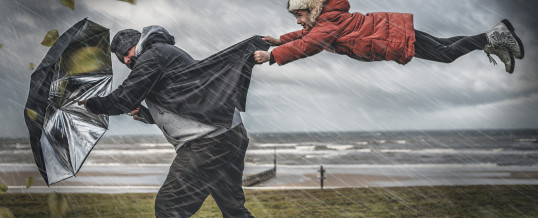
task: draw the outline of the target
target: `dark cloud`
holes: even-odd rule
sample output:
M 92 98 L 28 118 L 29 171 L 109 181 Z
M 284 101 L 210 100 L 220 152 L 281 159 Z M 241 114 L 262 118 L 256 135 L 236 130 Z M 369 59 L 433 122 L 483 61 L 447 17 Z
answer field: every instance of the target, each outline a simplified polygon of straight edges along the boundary
M 504 18 L 511 19 L 526 47 L 526 59 L 516 61 L 516 72 L 511 76 L 503 72 L 503 66 L 492 66 L 483 52 L 476 51 L 450 64 L 435 63 L 417 59 L 405 66 L 390 62 L 364 63 L 339 55 L 324 53 L 280 67 L 264 65 L 255 67 L 244 120 L 250 131 L 362 130 L 377 129 L 502 128 L 538 128 L 538 100 L 537 47 L 537 21 L 538 3 L 530 0 L 524 1 L 485 0 L 467 1 L 351 0 L 351 11 L 364 13 L 382 11 L 406 12 L 414 14 L 416 28 L 441 37 L 475 34 L 486 31 Z M 75 1 L 75 10 L 65 7 L 56 0 L 38 0 L 18 1 L 0 0 L 0 44 L 4 44 L 0 52 L 0 137 L 27 135 L 22 113 L 28 92 L 30 73 L 28 62 L 39 63 L 49 49 L 39 44 L 48 30 L 57 29 L 62 33 L 75 23 L 85 17 L 111 29 L 111 35 L 124 28 L 140 29 L 145 26 L 156 24 L 164 26 L 175 36 L 177 45 L 199 60 L 255 34 L 276 36 L 299 28 L 294 18 L 285 10 L 287 0 L 254 1 L 250 0 L 216 1 L 203 0 L 199 1 L 149 1 L 139 0 L 136 5 L 110 0 Z M 158 130 L 132 121 L 127 117 L 112 117 L 109 134 L 144 133 L 150 132 L 158 135 Z M 113 59 L 114 86 L 118 86 L 130 71 Z

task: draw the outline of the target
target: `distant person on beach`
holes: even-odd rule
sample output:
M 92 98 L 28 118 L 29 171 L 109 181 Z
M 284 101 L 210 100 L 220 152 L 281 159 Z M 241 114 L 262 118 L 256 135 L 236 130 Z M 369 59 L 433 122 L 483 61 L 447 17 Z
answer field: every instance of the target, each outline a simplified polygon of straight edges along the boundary
M 276 39 L 267 35 L 264 39 L 276 47 L 271 52 L 263 51 L 256 51 L 253 58 L 259 63 L 269 62 L 281 65 L 303 58 L 314 55 L 324 50 L 345 55 L 361 61 L 378 61 L 382 60 L 395 61 L 400 64 L 407 64 L 414 57 L 444 63 L 450 63 L 462 56 L 474 50 L 484 50 L 492 63 L 497 64 L 490 54 L 497 55 L 505 65 L 505 70 L 509 73 L 514 72 L 515 58 L 523 60 L 524 54 L 523 44 L 514 31 L 512 24 L 506 19 L 487 32 L 472 36 L 459 36 L 448 38 L 437 38 L 425 32 L 414 29 L 413 14 L 385 12 L 364 14 L 358 13 L 349 13 L 350 5 L 348 0 L 289 0 L 287 10 L 296 17 L 297 23 L 304 28 L 301 30 L 285 34 Z
M 197 62 L 187 53 L 174 45 L 176 40 L 165 29 L 159 26 L 145 27 L 142 33 L 132 29 L 127 29 L 117 32 L 111 43 L 111 50 L 131 71 L 127 79 L 108 96 L 92 98 L 78 102 L 89 111 L 96 114 L 116 115 L 128 112 L 137 120 L 158 125 L 169 142 L 175 146 L 177 154 L 169 170 L 168 175 L 156 197 L 155 206 L 155 217 L 189 217 L 197 212 L 207 197 L 211 194 L 219 207 L 224 217 L 253 217 L 244 206 L 245 198 L 242 186 L 242 177 L 245 154 L 249 141 L 238 110 L 231 110 L 228 119 L 232 126 L 215 125 L 203 123 L 193 118 L 182 116 L 172 110 L 181 107 L 183 102 L 177 100 L 182 93 L 171 91 L 180 86 L 183 90 L 196 81 L 183 81 L 185 71 L 181 71 Z M 212 101 L 200 108 L 190 108 L 189 110 L 205 111 L 204 108 L 217 107 Z M 194 80 L 201 80 L 201 75 L 194 75 Z M 139 105 L 145 100 L 148 108 Z M 216 116 L 213 114 L 203 114 L 203 116 Z

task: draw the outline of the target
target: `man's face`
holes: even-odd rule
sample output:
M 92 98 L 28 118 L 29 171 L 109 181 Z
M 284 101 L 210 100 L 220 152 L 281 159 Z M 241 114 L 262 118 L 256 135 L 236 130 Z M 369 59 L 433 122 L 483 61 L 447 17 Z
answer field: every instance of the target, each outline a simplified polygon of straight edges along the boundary
M 297 24 L 301 25 L 305 30 L 310 30 L 314 26 L 313 22 L 312 24 L 308 18 L 310 15 L 310 13 L 306 10 L 298 10 L 293 13 L 297 20 Z
M 125 54 L 123 58 L 124 62 L 125 65 L 130 69 L 132 68 L 131 63 L 132 65 L 132 61 L 131 58 L 136 55 L 135 54 L 136 46 L 133 46 L 132 48 L 128 50 L 127 54 Z

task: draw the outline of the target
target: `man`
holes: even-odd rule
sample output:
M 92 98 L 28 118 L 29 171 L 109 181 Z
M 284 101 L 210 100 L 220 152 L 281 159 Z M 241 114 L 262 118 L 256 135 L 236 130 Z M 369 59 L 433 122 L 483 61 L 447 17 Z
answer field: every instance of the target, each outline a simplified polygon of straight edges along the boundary
M 241 186 L 245 152 L 249 141 L 238 109 L 244 110 L 246 96 L 251 70 L 254 64 L 252 53 L 257 49 L 268 49 L 269 45 L 258 37 L 254 37 L 198 63 L 186 52 L 174 46 L 174 38 L 163 28 L 159 26 L 144 27 L 143 33 L 130 29 L 122 30 L 115 35 L 111 43 L 111 52 L 115 53 L 119 60 L 132 70 L 127 79 L 114 91 L 108 96 L 91 98 L 81 102 L 91 113 L 114 115 L 130 112 L 137 120 L 158 125 L 167 139 L 176 149 L 177 155 L 172 164 L 165 182 L 158 192 L 155 204 L 155 213 L 157 217 L 188 217 L 194 214 L 201 206 L 206 197 L 211 194 L 218 205 L 224 217 L 253 217 L 244 206 L 245 197 Z M 144 99 L 148 108 L 139 105 Z

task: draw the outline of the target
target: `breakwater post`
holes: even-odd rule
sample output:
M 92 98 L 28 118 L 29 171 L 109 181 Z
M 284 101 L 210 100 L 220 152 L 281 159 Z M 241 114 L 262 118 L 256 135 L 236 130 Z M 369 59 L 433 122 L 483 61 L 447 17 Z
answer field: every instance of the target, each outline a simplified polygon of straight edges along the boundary
M 242 185 L 245 186 L 252 186 L 266 181 L 272 178 L 276 177 L 276 168 L 277 164 L 276 153 L 276 149 L 275 147 L 274 154 L 274 166 L 273 168 L 259 173 L 254 175 L 248 176 L 242 179 Z
M 323 190 L 324 184 L 324 180 L 326 179 L 325 174 L 326 170 L 324 170 L 322 165 L 321 165 L 319 170 L 318 171 L 320 174 L 319 179 L 320 177 L 320 182 L 321 190 Z

